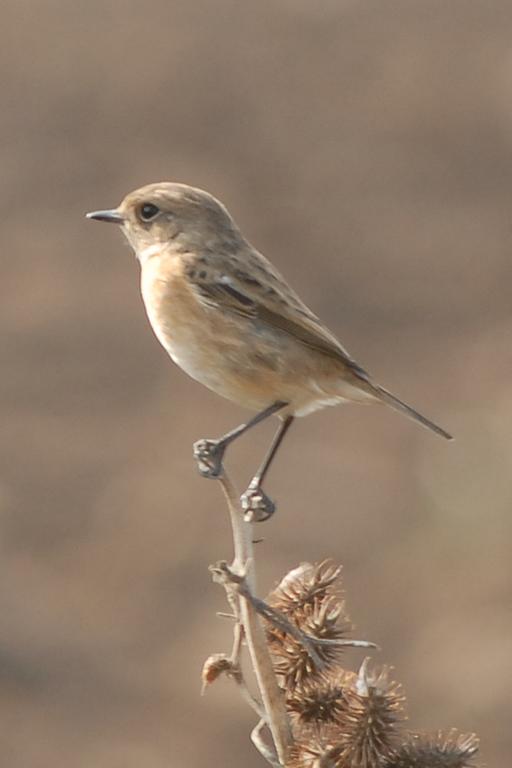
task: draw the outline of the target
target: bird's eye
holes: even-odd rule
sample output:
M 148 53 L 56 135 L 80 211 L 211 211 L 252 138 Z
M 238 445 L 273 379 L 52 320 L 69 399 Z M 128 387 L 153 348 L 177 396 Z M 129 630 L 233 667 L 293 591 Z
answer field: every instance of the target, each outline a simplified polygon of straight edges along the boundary
M 160 213 L 160 209 L 152 203 L 143 203 L 140 208 L 140 216 L 143 221 L 149 221 L 153 219 Z

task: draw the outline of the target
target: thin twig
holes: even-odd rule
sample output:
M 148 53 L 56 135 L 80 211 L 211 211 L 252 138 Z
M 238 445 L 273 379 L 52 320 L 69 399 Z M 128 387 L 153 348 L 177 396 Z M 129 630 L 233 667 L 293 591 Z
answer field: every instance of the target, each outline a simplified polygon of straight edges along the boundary
M 250 600 L 243 597 L 240 601 L 240 615 L 245 637 L 266 715 L 265 719 L 271 732 L 279 762 L 274 765 L 285 765 L 292 739 L 290 726 L 283 695 L 279 688 L 273 668 L 265 634 L 258 615 Z M 233 571 L 244 576 L 251 593 L 255 592 L 256 577 L 253 556 L 252 533 L 252 525 L 244 521 L 242 511 L 239 504 L 239 495 L 225 470 L 219 480 L 227 502 L 233 532 L 234 550 Z
M 254 596 L 247 585 L 245 575 L 234 572 L 224 560 L 212 568 L 220 581 L 226 586 L 231 583 L 238 593 L 250 601 L 257 613 L 279 630 L 289 635 L 302 644 L 315 664 L 321 668 L 323 663 L 316 650 L 316 646 L 378 648 L 376 644 L 369 641 L 337 638 L 320 638 L 305 632 L 295 625 L 281 612 L 271 606 L 263 600 Z M 247 565 L 244 570 L 247 570 Z
M 234 634 L 232 651 L 230 656 L 230 660 L 232 664 L 239 665 L 239 662 L 241 653 L 243 637 L 243 628 L 240 622 L 236 622 L 234 629 Z
M 275 768 L 281 768 L 281 764 L 273 750 L 264 742 L 261 731 L 262 731 L 266 724 L 264 719 L 261 719 L 251 732 L 251 740 L 263 757 Z
M 316 651 L 315 646 L 333 646 L 342 647 L 379 648 L 376 644 L 370 641 L 338 638 L 320 638 L 303 631 L 291 622 L 288 619 L 284 614 L 271 606 L 262 599 L 249 595 L 244 595 L 252 601 L 256 611 L 277 628 L 293 637 L 304 646 L 312 659 L 318 666 L 322 666 L 322 662 Z
M 321 646 L 331 646 L 346 647 L 363 648 L 380 650 L 380 646 L 377 644 L 370 641 L 352 639 L 334 638 L 317 638 L 310 635 L 305 635 L 315 644 Z
M 267 723 L 267 718 L 262 706 L 251 693 L 241 672 L 239 675 L 233 678 L 238 686 L 242 696 L 257 715 L 266 725 Z

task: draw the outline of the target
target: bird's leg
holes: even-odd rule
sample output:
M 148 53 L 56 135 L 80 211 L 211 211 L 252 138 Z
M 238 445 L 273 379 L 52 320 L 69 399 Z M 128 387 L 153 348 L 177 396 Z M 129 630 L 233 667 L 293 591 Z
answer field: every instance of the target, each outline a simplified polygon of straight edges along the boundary
M 281 401 L 277 401 L 257 414 L 247 422 L 238 426 L 218 439 L 202 439 L 196 442 L 193 447 L 194 456 L 198 464 L 198 468 L 201 475 L 208 478 L 218 478 L 222 473 L 222 461 L 227 446 L 237 438 L 254 426 L 277 412 L 285 407 L 288 403 Z
M 270 517 L 275 511 L 275 505 L 262 489 L 261 486 L 272 462 L 283 439 L 293 421 L 294 417 L 289 415 L 281 423 L 274 437 L 268 452 L 263 461 L 260 467 L 252 479 L 246 491 L 241 498 L 241 504 L 245 520 L 249 522 L 259 522 L 264 521 Z

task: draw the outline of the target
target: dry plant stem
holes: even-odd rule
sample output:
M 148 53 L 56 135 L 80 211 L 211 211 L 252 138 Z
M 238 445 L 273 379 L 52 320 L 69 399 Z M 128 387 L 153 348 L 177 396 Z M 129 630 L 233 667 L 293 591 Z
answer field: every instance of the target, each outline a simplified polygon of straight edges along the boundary
M 348 639 L 340 639 L 318 638 L 303 631 L 289 621 L 284 614 L 281 613 L 264 601 L 253 596 L 242 588 L 240 588 L 240 593 L 253 603 L 255 610 L 278 629 L 294 637 L 307 651 L 312 659 L 319 668 L 324 666 L 314 646 L 348 647 L 369 648 L 377 649 L 377 645 L 369 641 Z
M 241 672 L 240 675 L 234 678 L 237 685 L 242 696 L 264 724 L 266 726 L 266 715 L 261 704 L 254 698 L 246 684 Z
M 220 561 L 217 565 L 209 567 L 215 579 L 224 585 L 229 598 L 233 600 L 232 593 L 229 588 L 229 584 L 233 585 L 239 595 L 246 599 L 253 607 L 257 613 L 279 630 L 291 636 L 302 644 L 317 667 L 321 668 L 323 663 L 314 646 L 377 648 L 376 644 L 369 641 L 335 638 L 319 638 L 303 631 L 289 621 L 287 617 L 264 601 L 254 596 L 247 585 L 246 573 L 248 573 L 249 561 L 245 566 L 243 575 L 237 572 L 224 561 Z M 237 661 L 236 657 L 232 655 L 232 661 Z M 236 634 L 234 643 L 236 648 Z
M 233 678 L 238 686 L 242 696 L 256 713 L 260 719 L 265 719 L 266 715 L 260 703 L 255 699 L 245 681 L 240 663 L 240 659 L 244 634 L 243 628 L 239 618 L 234 628 L 234 638 L 230 661 L 232 665 L 238 668 L 238 674 Z
M 281 764 L 276 755 L 268 746 L 264 741 L 262 735 L 262 731 L 266 725 L 265 719 L 261 719 L 251 733 L 251 740 L 263 757 L 275 768 L 281 768 Z
M 239 666 L 239 662 L 241 651 L 243 639 L 243 628 L 237 616 L 237 622 L 234 628 L 234 634 L 233 645 L 230 660 L 233 665 Z
M 240 597 L 240 614 L 246 642 L 248 647 L 266 715 L 266 724 L 270 729 L 279 761 L 276 765 L 285 765 L 292 739 L 290 726 L 283 696 L 279 688 L 273 668 L 265 634 L 256 610 L 249 600 Z M 227 502 L 233 531 L 234 551 L 233 570 L 245 577 L 250 590 L 254 594 L 256 581 L 252 539 L 252 525 L 243 520 L 243 514 L 239 504 L 239 495 L 225 470 L 219 480 Z

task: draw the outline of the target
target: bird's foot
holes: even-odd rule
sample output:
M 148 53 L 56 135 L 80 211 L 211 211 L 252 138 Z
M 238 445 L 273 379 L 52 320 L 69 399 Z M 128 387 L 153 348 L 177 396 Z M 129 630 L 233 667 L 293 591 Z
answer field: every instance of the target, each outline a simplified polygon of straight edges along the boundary
M 246 491 L 242 495 L 240 500 L 245 522 L 261 522 L 265 521 L 271 517 L 275 511 L 275 504 L 265 493 L 258 484 L 251 483 Z
M 221 440 L 202 439 L 194 443 L 193 450 L 200 474 L 204 477 L 209 478 L 216 478 L 220 477 L 223 471 L 223 466 L 222 462 L 226 446 Z

